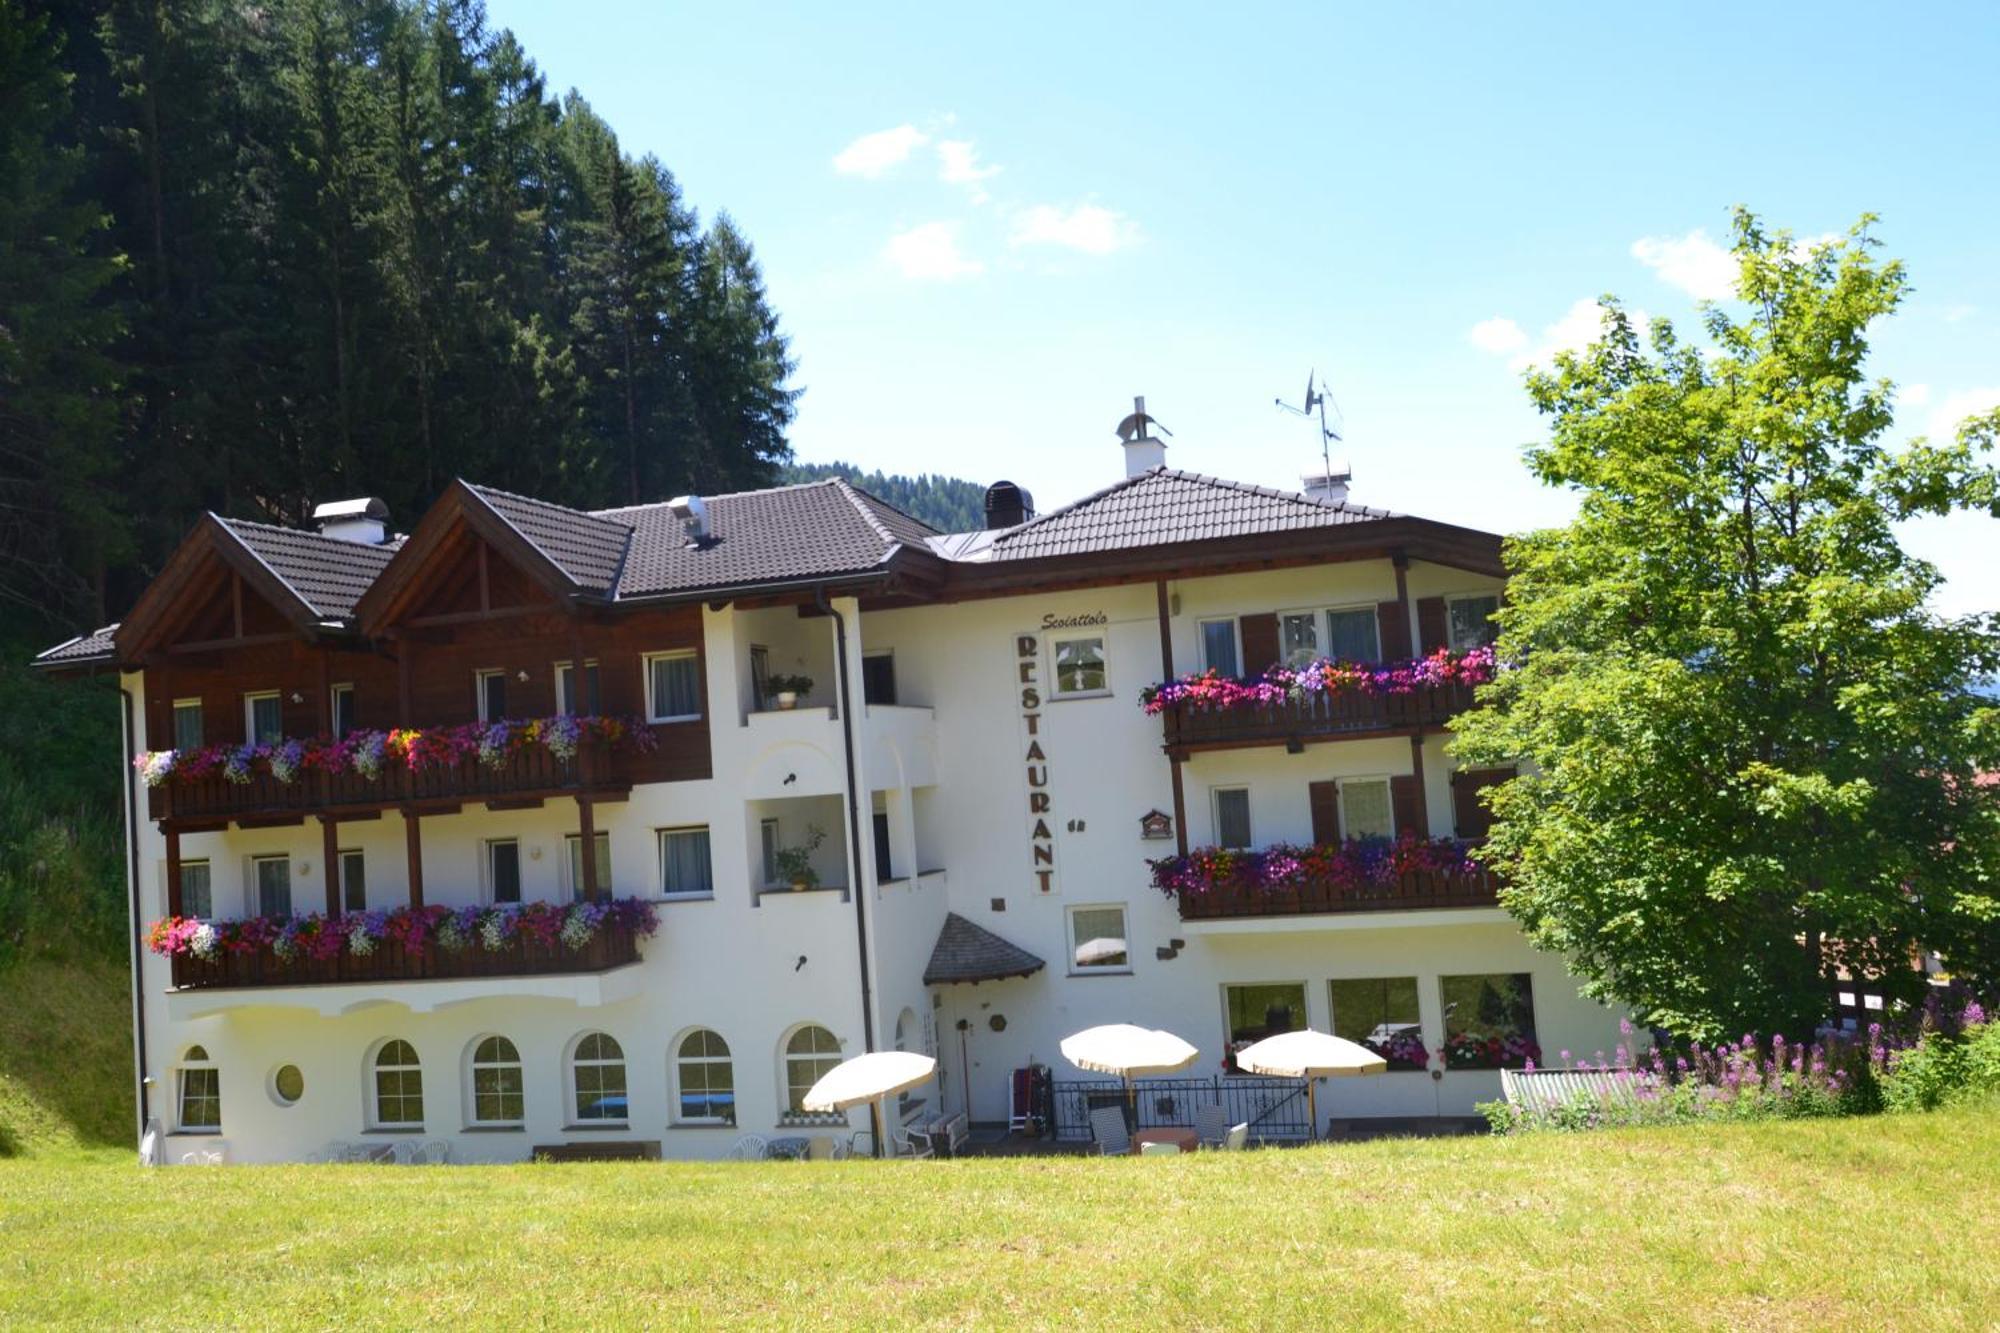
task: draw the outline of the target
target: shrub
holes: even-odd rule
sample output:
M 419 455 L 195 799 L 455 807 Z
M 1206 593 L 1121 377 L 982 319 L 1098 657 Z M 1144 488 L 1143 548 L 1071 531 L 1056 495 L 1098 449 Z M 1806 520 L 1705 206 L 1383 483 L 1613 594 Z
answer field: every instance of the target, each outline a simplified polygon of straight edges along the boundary
M 1957 1032 L 1938 1027 L 1927 1030 L 1916 1046 L 1894 1053 L 1881 1079 L 1883 1105 L 1890 1111 L 1926 1111 L 2000 1092 L 2000 1022 L 1966 1022 Z

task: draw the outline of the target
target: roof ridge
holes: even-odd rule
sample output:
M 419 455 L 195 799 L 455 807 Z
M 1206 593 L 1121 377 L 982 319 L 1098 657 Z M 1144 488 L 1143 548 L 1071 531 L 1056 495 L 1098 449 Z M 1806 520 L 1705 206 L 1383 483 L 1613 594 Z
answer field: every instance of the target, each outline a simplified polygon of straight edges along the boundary
M 484 497 L 490 495 L 517 501 L 582 517 L 597 518 L 606 522 L 616 523 L 630 530 L 630 525 L 606 516 L 609 511 L 599 511 L 584 509 L 541 498 L 468 481 L 464 485 Z
M 392 553 L 386 544 L 381 545 L 344 540 L 314 530 L 221 515 L 209 511 L 210 515 L 225 525 L 281 534 L 286 536 L 306 538 L 316 542 L 329 543 L 343 549 Z
M 236 530 L 231 521 L 211 511 L 205 511 L 227 533 L 232 541 L 248 555 L 318 621 L 325 618 L 325 613 L 305 592 L 280 572 Z M 244 521 L 246 526 L 287 533 L 296 531 Z M 358 547 L 358 543 L 347 543 Z
M 880 505 L 926 529 L 931 535 L 943 535 L 941 530 L 893 502 L 887 500 L 864 487 L 847 480 L 847 486 L 857 494 L 876 504 Z
M 843 478 L 837 476 L 830 479 L 849 503 L 885 544 L 893 547 L 899 543 L 880 518 L 867 504 L 863 503 L 856 489 Z
M 1079 509 L 1156 476 L 1174 474 L 1175 470 L 1159 465 L 1140 473 L 1128 476 L 1050 511 L 1035 516 L 1002 532 L 993 538 L 993 544 L 998 544 L 1039 525 Z
M 1163 467 L 1155 470 L 1177 479 L 1194 481 L 1223 488 L 1270 498 L 1287 500 L 1331 511 L 1360 514 L 1371 517 L 1393 517 L 1392 511 L 1374 509 L 1342 500 L 1324 500 L 1301 491 L 1294 491 L 1226 478 L 1216 475 Z
M 721 492 L 710 495 L 703 495 L 698 492 L 692 493 L 698 498 L 709 501 L 829 486 L 842 479 L 837 476 L 810 481 L 784 484 L 767 487 Z M 662 508 L 673 502 L 669 499 L 643 502 L 637 504 L 611 507 L 603 510 L 579 511 L 596 516 Z

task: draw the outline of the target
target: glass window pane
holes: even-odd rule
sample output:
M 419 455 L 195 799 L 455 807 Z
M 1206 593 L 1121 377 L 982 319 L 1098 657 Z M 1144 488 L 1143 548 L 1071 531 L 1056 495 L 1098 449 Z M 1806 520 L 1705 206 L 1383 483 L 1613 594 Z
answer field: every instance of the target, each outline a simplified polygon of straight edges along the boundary
M 1461 652 L 1494 642 L 1498 631 L 1490 618 L 1498 609 L 1498 595 L 1452 598 L 1447 604 L 1449 616 L 1449 640 L 1451 649 Z
M 1203 667 L 1224 676 L 1235 676 L 1239 674 L 1235 621 L 1230 620 L 1214 620 L 1201 623 Z
M 1347 838 L 1385 838 L 1393 835 L 1389 787 L 1387 780 L 1344 781 L 1340 784 L 1342 833 Z
M 1101 908 L 1078 908 L 1071 913 L 1073 964 L 1076 969 L 1099 968 L 1123 969 L 1130 966 L 1125 912 L 1122 907 Z
M 210 864 L 206 861 L 182 862 L 180 869 L 182 914 L 189 917 L 208 918 L 213 917 L 213 908 Z
M 705 829 L 665 831 L 661 834 L 663 892 L 668 895 L 711 895 L 713 887 L 711 865 L 709 830 Z
M 1528 1059 L 1537 1058 L 1531 974 L 1489 974 L 1440 977 L 1444 1021 L 1446 1066 L 1450 1068 L 1482 1068 L 1519 1067 Z
M 761 821 L 760 830 L 762 870 L 763 881 L 767 886 L 778 882 L 777 855 L 780 846 L 779 837 L 780 823 L 773 818 Z
M 359 851 L 344 851 L 339 854 L 338 867 L 344 907 L 349 911 L 361 911 L 366 909 L 366 881 L 364 855 Z
M 259 858 L 254 862 L 258 912 L 267 916 L 282 916 L 291 914 L 290 862 L 287 857 Z
M 1377 616 L 1373 609 L 1330 610 L 1327 614 L 1328 630 L 1327 657 L 1344 662 L 1374 662 L 1380 659 Z
M 889 653 L 873 653 L 863 657 L 864 699 L 866 703 L 889 706 L 896 704 L 896 687 L 893 655 Z
M 204 1130 L 218 1130 L 221 1126 L 219 1086 L 219 1071 L 212 1068 L 188 1068 L 181 1071 L 180 1086 L 179 1127 L 183 1129 Z
M 653 717 L 659 719 L 699 716 L 701 710 L 697 658 L 691 654 L 650 658 Z
M 1306 1026 L 1304 984 L 1281 983 L 1226 985 L 1230 1055 L 1242 1046 L 1269 1036 L 1302 1029 Z
M 334 689 L 332 697 L 333 733 L 336 739 L 344 737 L 354 730 L 356 695 L 352 686 L 339 686 Z
M 499 721 L 507 717 L 506 674 L 501 671 L 487 671 L 480 674 L 478 678 L 479 701 L 482 721 Z
M 596 888 L 600 894 L 609 893 L 612 887 L 608 832 L 601 831 L 594 833 Z M 584 882 L 580 835 L 570 835 L 566 838 L 569 866 L 569 882 L 572 895 L 580 898 L 584 887 Z
M 1316 616 L 1311 613 L 1284 614 L 1280 619 L 1282 661 L 1292 665 L 1300 665 L 1311 661 L 1319 655 L 1316 628 Z
M 281 699 L 274 695 L 252 697 L 250 704 L 251 741 L 257 744 L 272 744 L 282 739 Z
M 1418 1003 L 1417 979 L 1413 977 L 1340 979 L 1329 982 L 1333 1034 L 1368 1046 L 1388 1058 L 1392 1069 L 1418 1069 L 1426 1064 L 1414 1055 L 1422 1040 Z
M 1216 812 L 1218 845 L 1228 848 L 1249 848 L 1252 834 L 1247 788 L 1218 789 L 1214 794 Z
M 174 747 L 182 750 L 198 748 L 204 744 L 203 711 L 200 702 L 174 705 Z
M 1054 647 L 1058 693 L 1067 694 L 1101 691 L 1107 688 L 1107 677 L 1105 669 L 1104 640 L 1100 637 L 1057 640 Z
M 488 843 L 489 867 L 489 884 L 493 903 L 517 903 L 521 901 L 521 887 L 518 843 L 511 840 L 496 840 Z

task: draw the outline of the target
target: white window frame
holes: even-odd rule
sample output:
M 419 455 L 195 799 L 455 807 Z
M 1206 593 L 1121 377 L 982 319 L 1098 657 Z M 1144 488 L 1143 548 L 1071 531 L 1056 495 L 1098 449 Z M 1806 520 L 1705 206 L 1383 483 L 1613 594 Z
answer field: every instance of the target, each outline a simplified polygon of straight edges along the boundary
M 1365 660 L 1372 662 L 1388 660 L 1381 639 L 1381 630 L 1378 606 L 1374 603 L 1345 603 L 1326 606 L 1321 613 L 1322 627 L 1328 631 L 1327 649 L 1331 650 L 1332 627 L 1330 617 L 1336 614 L 1366 614 L 1369 620 L 1375 645 L 1374 656 Z
M 866 689 L 866 663 L 871 659 L 885 658 L 889 660 L 892 691 L 898 697 L 885 704 L 871 704 L 867 706 L 878 706 L 891 707 L 898 706 L 900 698 L 900 691 L 896 689 L 895 652 L 892 648 L 865 649 L 863 653 L 863 682 L 864 704 Z
M 1232 617 L 1208 617 L 1198 619 L 1196 623 L 1197 645 L 1201 654 L 1202 671 L 1217 669 L 1215 664 L 1208 660 L 1207 627 L 1211 625 L 1222 625 L 1228 628 L 1235 659 L 1234 669 L 1227 674 L 1231 676 L 1243 675 L 1243 652 L 1241 642 L 1241 618 Z
M 763 711 L 768 709 L 771 703 L 768 683 L 770 676 L 770 653 L 767 644 L 750 644 L 748 652 L 748 659 L 751 676 L 752 711 Z M 650 682 L 650 669 L 648 669 L 648 679 Z
M 174 1090 L 175 1132 L 183 1134 L 219 1134 L 222 1128 L 221 1095 L 219 1068 L 203 1046 L 196 1044 L 189 1047 L 175 1067 Z M 215 1113 L 213 1123 L 189 1123 L 184 1118 L 187 1101 L 187 1075 L 193 1071 L 213 1076 Z
M 518 1045 L 502 1033 L 486 1032 L 474 1037 L 466 1047 L 464 1095 L 467 1127 L 485 1130 L 522 1129 L 525 1123 L 526 1099 L 525 1065 L 521 1058 Z M 523 1115 L 513 1119 L 488 1119 L 479 1117 L 477 1075 L 481 1069 L 513 1070 L 518 1078 Z M 504 1041 L 515 1056 L 512 1060 L 479 1060 L 479 1050 L 490 1040 Z
M 1319 642 L 1321 629 L 1325 627 L 1323 621 L 1324 607 L 1279 609 L 1275 614 L 1278 625 L 1279 651 L 1279 662 L 1286 666 L 1297 665 L 1316 660 L 1322 655 Z M 1290 619 L 1303 619 L 1310 626 L 1313 637 L 1313 647 L 1310 655 L 1296 662 L 1285 646 L 1286 621 Z
M 496 899 L 497 881 L 493 864 L 493 850 L 497 845 L 508 844 L 515 847 L 516 864 L 519 895 L 513 905 L 525 903 L 527 899 L 524 869 L 521 864 L 522 851 L 519 837 L 508 836 L 480 840 L 480 870 L 482 899 L 485 905 L 492 906 L 506 905 Z
M 244 860 L 245 870 L 245 916 L 257 916 L 266 915 L 263 911 L 259 867 L 265 863 L 283 863 L 286 867 L 287 895 L 291 896 L 293 887 L 292 882 L 291 859 L 289 853 L 257 853 L 247 855 Z M 296 902 L 288 904 L 288 913 L 296 913 Z M 211 869 L 211 905 L 213 902 L 213 873 Z
M 760 872 L 765 888 L 777 886 L 776 854 L 783 848 L 781 820 L 777 817 L 765 817 L 760 820 Z
M 658 711 L 654 694 L 653 664 L 659 660 L 686 659 L 695 662 L 698 672 L 700 659 L 699 651 L 691 649 L 665 650 L 644 654 L 641 659 L 646 715 L 648 723 L 673 723 L 699 720 L 703 715 L 699 708 L 693 713 L 665 715 Z M 696 690 L 699 695 L 699 682 Z
M 183 709 L 192 709 L 198 718 L 201 737 L 198 745 L 207 745 L 205 714 L 202 697 L 187 697 L 172 700 L 170 708 L 170 740 L 174 749 L 181 749 L 179 731 L 179 716 Z
M 417 1078 L 417 1098 L 428 1114 L 427 1094 L 423 1086 L 423 1072 L 420 1054 L 407 1038 L 392 1037 L 380 1040 L 369 1048 L 365 1073 L 365 1090 L 368 1127 L 373 1130 L 395 1132 L 421 1132 L 426 1121 L 390 1121 L 382 1113 L 379 1074 L 384 1071 L 404 1072 L 415 1071 Z M 409 1048 L 414 1063 L 386 1065 L 379 1063 L 390 1046 L 399 1043 Z
M 1210 787 L 1210 810 L 1215 846 L 1223 846 L 1223 823 L 1220 798 L 1223 793 L 1244 792 L 1244 808 L 1247 837 L 1241 849 L 1255 848 L 1255 820 L 1249 796 L 1250 789 L 1248 785 L 1239 783 Z
M 1093 633 L 1072 632 L 1048 635 L 1048 686 L 1046 697 L 1051 700 L 1073 700 L 1108 697 L 1113 694 L 1109 626 L 1101 626 Z M 1105 685 L 1097 689 L 1066 691 L 1062 687 L 1059 663 L 1060 649 L 1063 644 L 1095 640 L 1099 645 Z
M 1122 902 L 1077 903 L 1067 907 L 1065 913 L 1065 955 L 1068 961 L 1068 975 L 1084 977 L 1130 975 L 1133 971 L 1134 952 L 1131 936 L 1131 915 L 1128 904 Z M 1125 945 L 1125 961 L 1121 964 L 1087 964 L 1079 962 L 1075 956 L 1078 945 L 1076 919 L 1078 912 L 1115 911 L 1119 913 Z
M 199 866 L 208 871 L 208 913 L 192 913 L 187 902 L 185 882 L 178 886 L 170 885 L 168 879 L 168 862 L 160 862 L 160 880 L 165 898 L 164 889 L 178 887 L 182 901 L 182 915 L 202 919 L 212 919 L 216 916 L 215 907 L 215 878 L 212 860 L 206 856 L 181 859 L 180 868 L 183 875 L 192 867 Z M 165 912 L 165 904 L 163 900 L 161 912 Z
M 659 879 L 661 900 L 670 901 L 696 901 L 709 900 L 714 897 L 715 867 L 714 860 L 714 837 L 712 827 L 705 824 L 691 825 L 663 826 L 655 830 L 656 864 Z M 710 889 L 705 892 L 674 891 L 667 885 L 666 872 L 665 841 L 668 835 L 696 833 L 708 834 L 709 841 L 709 873 Z
M 565 1059 L 565 1090 L 564 1125 L 571 1127 L 627 1127 L 630 1122 L 632 1088 L 630 1075 L 629 1058 L 624 1051 L 624 1043 L 601 1027 L 580 1033 L 571 1043 Z M 615 1064 L 622 1068 L 627 1113 L 622 1117 L 584 1118 L 579 1099 L 578 1072 L 581 1066 L 606 1067 Z M 579 1054 L 585 1041 L 594 1036 L 601 1036 L 611 1041 L 620 1053 L 615 1059 L 600 1057 L 583 1058 Z
M 780 1123 L 823 1122 L 846 1119 L 842 1113 L 815 1113 L 793 1108 L 791 1102 L 793 1085 L 792 1070 L 794 1062 L 802 1063 L 824 1061 L 830 1058 L 834 1065 L 841 1063 L 844 1044 L 836 1033 L 824 1023 L 809 1020 L 789 1026 L 781 1036 L 778 1048 L 779 1064 L 779 1093 Z M 830 1057 L 824 1052 L 795 1055 L 789 1051 L 792 1041 L 807 1029 L 819 1029 L 833 1039 L 834 1049 Z M 813 1083 L 809 1082 L 804 1087 L 809 1090 Z
M 1454 604 L 1470 600 L 1492 599 L 1495 603 L 1494 614 L 1499 610 L 1501 594 L 1496 590 L 1486 590 L 1447 594 L 1442 599 L 1445 604 L 1445 627 L 1446 648 L 1455 653 L 1469 651 L 1478 644 L 1463 648 L 1456 646 L 1454 639 L 1452 608 Z
M 256 744 L 269 743 L 259 740 L 256 724 L 256 704 L 266 700 L 275 701 L 278 705 L 279 718 L 278 737 L 282 740 L 283 730 L 283 701 L 282 692 L 277 690 L 246 691 L 243 696 L 245 739 L 247 743 Z
M 580 831 L 565 833 L 563 842 L 562 887 L 566 901 L 571 903 L 580 902 L 583 886 L 579 874 L 580 866 L 575 849 L 580 846 L 581 835 Z M 610 833 L 608 829 L 594 829 L 593 840 L 602 839 L 606 848 L 597 889 L 601 895 L 612 889 L 612 862 L 610 846 Z
M 730 1072 L 732 1111 L 736 1104 L 733 1049 L 718 1030 L 703 1024 L 685 1028 L 675 1036 L 669 1050 L 671 1109 L 670 1122 L 681 1125 L 706 1126 L 732 1125 L 737 1122 L 735 1116 L 687 1116 L 682 1113 L 683 1095 L 682 1067 L 683 1063 L 725 1067 Z M 697 1035 L 706 1033 L 722 1044 L 724 1054 L 720 1056 L 706 1054 L 692 1057 L 683 1056 L 682 1049 L 686 1042 Z
M 349 847 L 336 850 L 333 872 L 336 876 L 336 888 L 343 911 L 366 910 L 367 892 L 366 857 L 362 849 Z M 362 864 L 362 903 L 360 908 L 348 907 L 348 890 L 349 886 L 348 865 L 349 858 L 354 858 Z
M 574 672 L 575 663 L 570 659 L 553 663 L 556 713 L 572 716 L 589 716 L 582 705 L 587 705 L 588 701 L 580 700 L 569 701 L 581 706 L 565 710 L 565 695 L 574 692 L 574 684 L 568 683 Z M 602 676 L 599 658 L 586 658 L 583 663 L 584 675 L 583 679 L 587 682 L 589 671 L 594 668 L 599 670 L 599 686 L 601 692 Z
M 508 672 L 503 668 L 479 668 L 474 671 L 475 698 L 478 720 L 483 723 L 490 723 L 503 720 L 489 715 L 487 680 L 496 677 L 502 678 L 503 685 Z
M 1348 790 L 1350 786 L 1363 784 L 1378 785 L 1383 789 L 1385 806 L 1388 815 L 1389 829 L 1385 836 L 1393 840 L 1397 835 L 1395 820 L 1394 790 L 1390 775 L 1370 774 L 1337 779 L 1336 784 L 1339 808 L 1340 831 L 1343 840 L 1358 837 L 1348 813 Z
M 351 682 L 340 682 L 329 686 L 328 709 L 329 728 L 336 740 L 340 739 L 346 734 L 341 731 L 339 723 L 340 715 L 340 700 L 344 695 L 351 700 L 357 700 L 355 685 Z M 358 730 L 358 716 L 353 730 Z

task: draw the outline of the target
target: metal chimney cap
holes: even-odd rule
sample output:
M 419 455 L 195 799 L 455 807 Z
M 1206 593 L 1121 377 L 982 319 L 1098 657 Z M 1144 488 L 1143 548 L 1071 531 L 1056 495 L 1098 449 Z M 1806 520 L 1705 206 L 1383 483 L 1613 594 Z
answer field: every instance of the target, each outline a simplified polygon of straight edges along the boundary
M 385 501 L 376 497 L 362 497 L 350 499 L 324 502 L 315 507 L 311 516 L 315 521 L 364 519 L 387 523 L 390 511 Z

